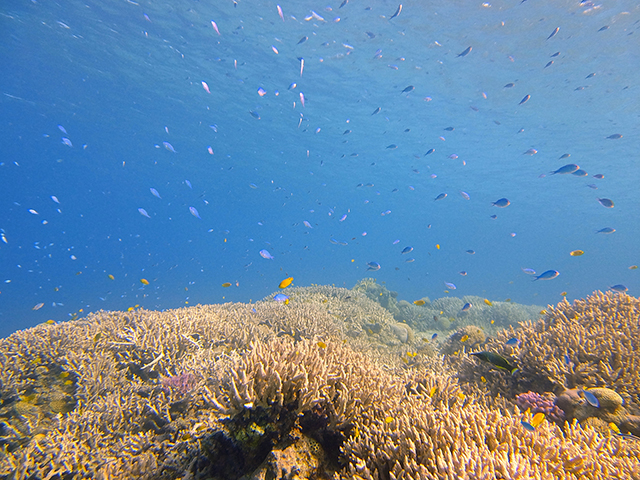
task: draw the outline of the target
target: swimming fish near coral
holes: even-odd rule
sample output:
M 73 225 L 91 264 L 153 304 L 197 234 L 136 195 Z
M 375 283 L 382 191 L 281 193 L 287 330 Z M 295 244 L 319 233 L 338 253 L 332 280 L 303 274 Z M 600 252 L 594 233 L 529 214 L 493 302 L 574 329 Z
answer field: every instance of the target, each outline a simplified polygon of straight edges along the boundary
M 293 281 L 293 277 L 289 277 L 280 282 L 279 287 L 281 289 L 283 289 L 289 286 Z
M 484 299 L 484 303 L 489 306 L 493 306 L 492 302 L 490 300 L 486 299 Z
M 533 432 L 535 431 L 535 427 L 529 423 L 523 420 L 519 423 L 527 430 Z
M 513 337 L 505 342 L 505 345 L 510 345 L 510 346 L 514 345 L 518 345 L 519 341 L 520 340 L 516 337 Z
M 513 374 L 518 370 L 517 367 L 513 366 L 506 358 L 494 352 L 483 351 L 481 352 L 474 352 L 469 355 L 475 356 L 481 360 L 490 363 L 497 368 L 503 370 L 507 371 Z
M 623 293 L 628 291 L 628 289 L 625 285 L 619 284 L 611 286 L 610 285 L 609 289 L 615 291 L 619 293 Z
M 599 408 L 600 406 L 598 398 L 592 393 L 587 390 L 582 390 L 581 388 L 580 392 L 587 402 L 587 403 L 595 408 Z
M 472 303 L 464 303 L 466 304 L 462 307 L 461 311 L 464 312 L 468 311 L 472 307 Z
M 530 422 L 533 427 L 535 428 L 541 424 L 545 419 L 545 414 L 541 412 L 537 412 L 534 416 L 531 422 Z
M 366 264 L 368 265 L 367 271 L 368 270 L 376 271 L 379 270 L 381 268 L 380 264 L 376 262 L 370 262 Z
M 556 278 L 559 274 L 559 272 L 554 270 L 548 270 L 537 276 L 536 277 L 533 281 L 540 280 L 548 280 Z
M 277 302 L 287 304 L 289 303 L 289 296 L 282 294 L 277 294 L 272 298 Z
M 413 302 L 414 304 L 418 306 L 422 306 L 425 305 L 426 302 L 423 300 L 417 300 Z

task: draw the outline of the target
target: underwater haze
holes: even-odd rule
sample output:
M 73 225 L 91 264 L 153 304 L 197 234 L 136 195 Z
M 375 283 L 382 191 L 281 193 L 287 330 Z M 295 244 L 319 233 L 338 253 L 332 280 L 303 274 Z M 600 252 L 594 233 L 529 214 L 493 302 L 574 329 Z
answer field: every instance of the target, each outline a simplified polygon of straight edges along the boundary
M 6 1 L 0 7 L 0 146 L 0 336 L 49 320 L 62 321 L 97 310 L 123 310 L 138 305 L 150 309 L 261 299 L 273 293 L 284 278 L 293 277 L 295 285 L 328 284 L 350 288 L 361 278 L 374 277 L 405 300 L 470 295 L 542 305 L 610 289 L 640 294 L 639 148 L 640 144 L 640 7 L 636 1 L 448 1 L 325 1 L 173 0 L 165 2 L 122 0 Z

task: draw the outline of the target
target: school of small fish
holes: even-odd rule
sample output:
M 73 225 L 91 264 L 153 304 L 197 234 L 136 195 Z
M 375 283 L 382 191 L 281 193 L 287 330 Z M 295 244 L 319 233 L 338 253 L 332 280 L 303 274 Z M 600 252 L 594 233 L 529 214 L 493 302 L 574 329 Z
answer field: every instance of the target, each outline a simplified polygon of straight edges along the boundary
M 615 185 L 626 175 L 612 161 L 636 134 L 625 122 L 606 119 L 587 132 L 595 147 L 591 153 L 574 138 L 584 126 L 572 124 L 562 112 L 548 113 L 561 94 L 587 109 L 594 98 L 609 95 L 608 77 L 575 56 L 572 23 L 546 18 L 526 31 L 539 50 L 535 61 L 522 46 L 499 33 L 491 42 L 474 35 L 451 36 L 453 20 L 434 19 L 421 47 L 414 47 L 422 13 L 416 4 L 368 6 L 345 0 L 335 5 L 283 4 L 258 7 L 235 1 L 192 11 L 193 38 L 186 40 L 167 28 L 172 14 L 159 10 L 135 13 L 140 32 L 135 47 L 148 52 L 150 68 L 166 63 L 174 76 L 156 78 L 165 95 L 134 85 L 127 92 L 131 105 L 121 118 L 142 110 L 147 95 L 159 100 L 159 110 L 143 112 L 152 125 L 123 142 L 135 151 L 93 153 L 82 140 L 89 137 L 69 112 L 62 113 L 43 136 L 58 164 L 91 171 L 83 188 L 115 204 L 125 198 L 126 209 L 95 210 L 88 198 L 52 183 L 40 195 L 25 195 L 6 205 L 20 220 L 1 220 L 0 251 L 14 253 L 15 275 L 6 272 L 5 289 L 13 288 L 23 266 L 14 248 L 28 249 L 21 238 L 22 225 L 65 231 L 67 218 L 97 218 L 99 234 L 116 244 L 108 254 L 125 262 L 91 262 L 82 248 L 66 240 L 62 249 L 71 274 L 91 282 L 111 281 L 98 298 L 105 300 L 118 289 L 121 297 L 160 298 L 161 284 L 179 271 L 187 305 L 193 293 L 211 281 L 224 300 L 242 283 L 259 285 L 260 296 L 298 284 L 318 282 L 311 274 L 322 271 L 326 282 L 347 285 L 369 275 L 406 288 L 416 306 L 425 306 L 425 296 L 481 294 L 485 279 L 506 296 L 511 289 L 526 302 L 537 296 L 583 296 L 591 292 L 574 289 L 575 279 L 593 270 L 592 289 L 638 294 L 637 249 L 624 248 L 639 231 L 622 217 L 638 201 Z M 36 272 L 58 246 L 41 234 L 27 247 L 39 256 L 27 268 Z M 36 293 L 28 308 L 37 312 L 59 304 L 51 290 Z M 485 351 L 476 357 L 502 370 L 516 370 L 507 360 Z M 623 267 L 609 265 L 601 274 L 593 267 L 610 253 L 626 258 Z M 605 41 L 617 31 L 614 22 L 590 33 Z M 493 304 L 487 298 L 482 306 L 465 303 L 459 314 L 470 315 Z M 582 1 L 575 11 L 596 17 L 601 8 Z M 287 306 L 295 298 L 278 292 L 272 299 Z M 59 35 L 68 35 L 74 24 L 58 21 Z M 562 68 L 572 74 L 555 83 L 553 73 Z M 19 169 L 22 162 L 5 159 L 0 167 Z M 467 79 L 454 89 L 444 87 L 453 77 Z M 175 262 L 162 250 L 167 243 L 177 253 Z M 481 10 L 489 16 L 499 9 L 482 2 Z M 4 92 L 6 101 L 24 102 L 23 97 Z M 569 235 L 563 228 L 570 223 L 582 229 Z M 129 240 L 145 253 L 125 248 Z M 110 149 L 121 146 L 104 138 Z M 206 54 L 192 46 L 207 45 Z M 514 337 L 506 345 L 518 347 Z M 101 280 L 88 278 L 97 271 Z

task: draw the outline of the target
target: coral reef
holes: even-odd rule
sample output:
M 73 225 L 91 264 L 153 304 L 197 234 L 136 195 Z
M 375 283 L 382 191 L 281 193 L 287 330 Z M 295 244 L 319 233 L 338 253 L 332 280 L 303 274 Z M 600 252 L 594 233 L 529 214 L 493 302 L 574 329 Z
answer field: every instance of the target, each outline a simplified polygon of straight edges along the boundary
M 530 421 L 534 412 L 511 404 L 504 395 L 501 402 L 488 396 L 493 381 L 498 392 L 510 392 L 532 382 L 512 379 L 533 371 L 518 349 L 497 339 L 480 340 L 481 329 L 463 324 L 453 335 L 463 348 L 455 355 L 436 356 L 434 343 L 408 323 L 399 322 L 363 291 L 319 286 L 287 289 L 289 304 L 274 302 L 271 295 L 258 303 L 199 306 L 170 311 L 99 312 L 77 321 L 51 325 L 46 324 L 0 339 L 0 478 L 190 479 L 347 478 L 351 479 L 524 478 L 638 478 L 640 474 L 640 443 L 603 429 L 603 418 L 575 414 L 584 404 L 574 405 L 573 420 L 561 427 L 546 421 L 530 433 L 519 422 Z M 502 346 L 505 355 L 515 358 L 525 373 L 512 375 L 468 359 L 466 343 L 474 336 L 475 349 Z M 623 406 L 611 392 L 592 390 L 612 415 L 628 409 L 619 426 L 629 431 L 639 424 L 622 390 L 608 385 L 624 397 Z M 462 374 L 459 381 L 448 366 L 461 366 L 486 380 L 473 389 Z M 631 356 L 619 358 L 625 371 L 635 368 Z

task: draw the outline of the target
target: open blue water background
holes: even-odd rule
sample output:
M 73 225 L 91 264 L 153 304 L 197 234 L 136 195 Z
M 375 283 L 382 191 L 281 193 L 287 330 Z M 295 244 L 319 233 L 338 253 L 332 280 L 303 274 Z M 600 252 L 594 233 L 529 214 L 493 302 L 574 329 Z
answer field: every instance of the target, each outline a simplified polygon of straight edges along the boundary
M 584 296 L 623 283 L 636 297 L 640 292 L 640 271 L 628 268 L 640 263 L 640 83 L 640 8 L 635 1 L 405 1 L 396 19 L 397 2 L 352 0 L 347 3 L 281 0 L 282 21 L 275 2 L 259 1 L 6 1 L 0 7 L 0 229 L 0 336 L 51 319 L 63 321 L 75 313 L 135 306 L 160 310 L 203 303 L 258 300 L 275 291 L 281 280 L 292 275 L 295 285 L 330 284 L 349 287 L 371 275 L 409 301 L 425 296 L 468 295 L 540 305 Z M 587 177 L 548 174 L 570 162 L 589 172 Z M 522 268 L 560 271 L 556 279 L 535 282 Z M 503 196 L 512 203 L 504 209 L 491 205 Z M 597 198 L 613 199 L 615 208 L 603 208 Z M 367 271 L 367 262 L 379 262 L 379 271 Z M 606 226 L 617 230 L 612 234 L 595 233 Z M 260 250 L 267 249 L 274 259 L 261 258 Z

